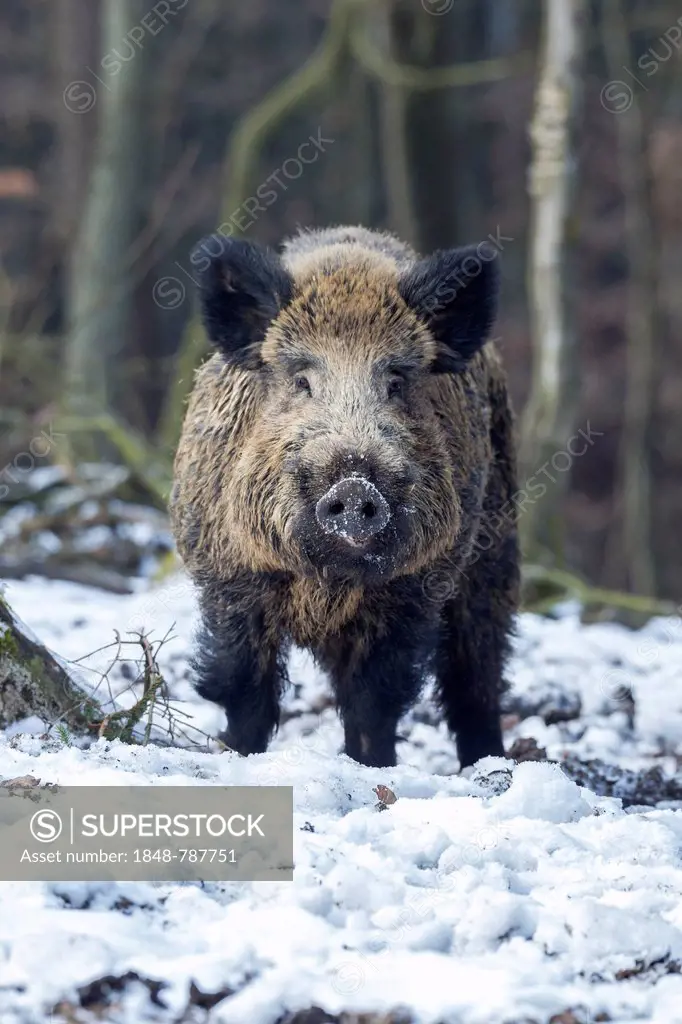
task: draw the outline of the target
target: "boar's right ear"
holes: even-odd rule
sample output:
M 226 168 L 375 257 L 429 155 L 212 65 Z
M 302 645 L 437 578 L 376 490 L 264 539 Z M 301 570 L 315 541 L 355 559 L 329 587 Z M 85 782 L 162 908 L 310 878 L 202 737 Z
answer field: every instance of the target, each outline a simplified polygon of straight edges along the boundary
M 458 372 L 464 369 L 469 360 L 486 342 L 496 314 L 499 280 L 497 265 L 497 251 L 490 245 L 485 244 L 440 251 L 415 263 L 404 273 L 399 282 L 399 290 L 404 300 L 428 326 L 439 345 L 438 353 L 431 367 L 434 372 Z
M 231 361 L 246 368 L 257 368 L 260 364 L 260 347 L 270 323 L 293 297 L 293 281 L 277 254 L 253 243 L 216 234 L 206 238 L 192 251 L 191 262 L 199 272 L 198 283 L 203 324 L 209 340 Z

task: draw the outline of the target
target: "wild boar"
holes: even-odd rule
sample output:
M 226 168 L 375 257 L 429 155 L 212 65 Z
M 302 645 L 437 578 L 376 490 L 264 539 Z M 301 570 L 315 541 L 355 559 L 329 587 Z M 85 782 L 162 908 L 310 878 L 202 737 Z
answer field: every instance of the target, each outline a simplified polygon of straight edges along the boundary
M 344 728 L 346 754 L 365 765 L 395 765 L 397 725 L 431 674 L 463 767 L 486 755 L 503 755 L 499 703 L 519 589 L 513 426 L 504 373 L 489 335 L 496 314 L 498 279 L 496 251 L 487 245 L 440 251 L 422 259 L 396 238 L 358 227 L 302 232 L 278 254 L 254 244 L 215 235 L 203 240 L 193 254 L 205 331 L 216 352 L 198 370 L 176 457 L 171 516 L 179 551 L 199 591 L 202 622 L 194 663 L 199 694 L 223 707 L 228 717 L 224 743 L 244 755 L 264 751 L 278 723 L 290 644 L 309 649 L 329 675 Z

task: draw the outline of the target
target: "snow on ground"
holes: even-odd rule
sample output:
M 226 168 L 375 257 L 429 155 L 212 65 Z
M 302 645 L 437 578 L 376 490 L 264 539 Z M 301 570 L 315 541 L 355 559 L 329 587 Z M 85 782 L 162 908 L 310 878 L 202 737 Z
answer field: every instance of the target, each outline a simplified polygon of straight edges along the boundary
M 405 721 L 397 769 L 367 769 L 338 754 L 342 734 L 322 676 L 305 655 L 294 652 L 284 725 L 267 754 L 246 758 L 216 752 L 100 741 L 88 749 L 39 736 L 36 722 L 0 734 L 0 777 L 32 776 L 63 784 L 294 785 L 295 876 L 294 883 L 0 883 L 0 1020 L 5 1024 L 92 1019 L 82 1007 L 110 1001 L 100 1019 L 119 1022 L 206 1020 L 231 1024 L 274 1024 L 316 1004 L 334 1013 L 405 1009 L 407 1018 L 419 1023 L 504 1024 L 547 1021 L 573 1007 L 576 1020 L 682 1022 L 682 817 L 679 806 L 628 807 L 580 788 L 552 764 L 489 759 L 460 777 L 453 747 L 426 697 Z M 511 708 L 534 712 L 510 720 L 505 742 L 532 736 L 554 759 L 572 754 L 634 769 L 658 764 L 673 772 L 682 742 L 682 623 L 658 619 L 634 633 L 613 624 L 583 626 L 569 607 L 558 620 L 521 617 L 510 676 L 513 684 Z M 68 584 L 34 580 L 11 584 L 6 594 L 17 613 L 63 658 L 77 659 L 113 640 L 113 630 L 151 629 L 158 638 L 175 629 L 159 660 L 176 700 L 190 701 L 200 728 L 213 734 L 223 726 L 220 712 L 193 698 L 187 679 L 187 652 L 196 615 L 191 587 L 181 576 L 154 590 L 120 598 Z M 395 791 L 397 802 L 380 814 L 373 788 L 381 783 Z M 112 658 L 109 649 L 86 663 L 102 669 Z M 551 722 L 580 701 L 580 717 Z M 130 681 L 111 676 L 115 691 Z M 61 1002 L 64 1016 L 49 1012 Z

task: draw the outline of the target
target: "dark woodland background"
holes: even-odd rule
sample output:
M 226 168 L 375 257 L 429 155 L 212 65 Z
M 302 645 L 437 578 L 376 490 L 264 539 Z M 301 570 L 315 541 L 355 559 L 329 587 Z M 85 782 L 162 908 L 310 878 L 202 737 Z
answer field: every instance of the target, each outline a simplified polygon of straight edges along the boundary
M 534 444 L 533 424 L 526 421 L 521 486 L 581 429 L 594 439 L 582 456 L 556 462 L 545 496 L 533 505 L 527 549 L 538 564 L 571 571 L 594 585 L 679 601 L 682 595 L 682 294 L 682 5 L 668 0 L 374 0 L 167 0 L 3 0 L 0 12 L 0 463 L 3 507 L 11 508 L 29 470 L 54 462 L 119 461 L 130 465 L 142 499 L 161 507 L 184 397 L 203 344 L 195 322 L 189 251 L 201 236 L 229 222 L 229 231 L 273 245 L 298 227 L 351 222 L 395 231 L 421 250 L 501 238 L 502 300 L 497 330 L 521 427 L 533 384 L 532 366 L 546 340 L 533 328 L 531 248 L 535 221 L 529 183 L 534 158 L 532 124 L 543 57 L 543 26 L 553 3 L 576 18 L 579 56 L 572 66 L 570 144 L 559 160 L 571 191 L 558 270 L 564 292 L 565 353 L 551 449 Z

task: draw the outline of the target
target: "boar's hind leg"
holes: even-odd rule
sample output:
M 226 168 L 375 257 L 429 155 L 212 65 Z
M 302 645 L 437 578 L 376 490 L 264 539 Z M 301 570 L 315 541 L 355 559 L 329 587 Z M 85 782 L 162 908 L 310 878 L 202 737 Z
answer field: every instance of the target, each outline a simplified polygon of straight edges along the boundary
M 279 700 L 286 681 L 286 655 L 267 636 L 262 624 L 262 616 L 234 610 L 204 608 L 197 647 L 193 662 L 197 691 L 200 696 L 221 706 L 227 714 L 227 728 L 220 738 L 227 746 L 243 755 L 264 752 L 279 722 Z
M 511 539 L 506 546 L 509 558 L 505 561 L 505 552 L 486 553 L 472 566 L 467 569 L 466 582 L 461 592 L 447 603 L 443 615 L 443 627 L 436 660 L 436 674 L 441 701 L 450 730 L 455 733 L 460 767 L 470 766 L 483 756 L 504 756 L 501 731 L 499 702 L 504 688 L 504 667 L 509 651 L 509 639 L 515 605 L 516 556 L 512 550 L 514 543 Z

